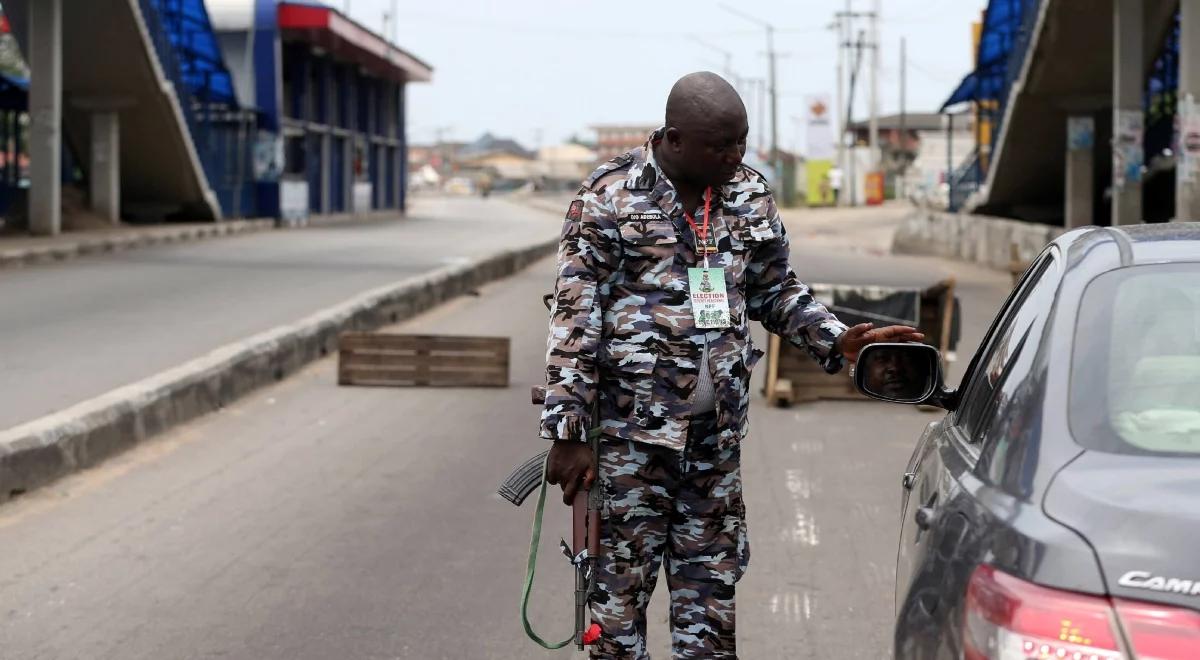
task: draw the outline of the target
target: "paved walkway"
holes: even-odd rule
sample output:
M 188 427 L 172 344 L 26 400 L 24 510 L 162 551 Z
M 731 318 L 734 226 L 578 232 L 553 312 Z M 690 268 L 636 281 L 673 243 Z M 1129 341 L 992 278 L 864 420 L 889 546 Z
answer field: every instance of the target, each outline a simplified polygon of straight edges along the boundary
M 180 364 L 227 343 L 297 320 L 369 289 L 419 275 L 449 263 L 551 238 L 559 231 L 558 219 L 544 212 L 498 200 L 425 198 L 416 200 L 408 217 L 400 220 L 253 233 L 233 238 L 171 245 L 79 258 L 65 263 L 0 270 L 0 428 L 12 427 Z

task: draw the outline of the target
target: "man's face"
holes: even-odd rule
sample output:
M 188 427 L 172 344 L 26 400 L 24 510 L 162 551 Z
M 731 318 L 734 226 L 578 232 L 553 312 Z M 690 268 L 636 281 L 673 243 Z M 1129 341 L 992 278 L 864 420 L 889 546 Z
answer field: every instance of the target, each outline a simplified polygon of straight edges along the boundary
M 908 368 L 907 359 L 898 351 L 879 351 L 873 355 L 869 367 L 868 380 L 872 390 L 891 397 L 902 398 L 908 398 L 913 388 L 908 380 L 914 376 Z
M 736 173 L 746 151 L 746 142 L 749 130 L 744 111 L 706 118 L 692 126 L 677 127 L 672 131 L 668 131 L 667 141 L 678 157 L 676 161 L 689 181 L 702 186 L 720 186 L 731 180 Z

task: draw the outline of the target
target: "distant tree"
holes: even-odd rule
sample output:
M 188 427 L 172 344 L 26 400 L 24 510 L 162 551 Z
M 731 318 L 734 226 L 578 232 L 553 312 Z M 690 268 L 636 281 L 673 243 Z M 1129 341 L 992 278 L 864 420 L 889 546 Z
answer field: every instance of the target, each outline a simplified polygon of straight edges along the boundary
M 595 145 L 594 143 L 581 138 L 577 134 L 573 134 L 568 138 L 567 143 L 582 146 L 589 149 L 594 149 Z

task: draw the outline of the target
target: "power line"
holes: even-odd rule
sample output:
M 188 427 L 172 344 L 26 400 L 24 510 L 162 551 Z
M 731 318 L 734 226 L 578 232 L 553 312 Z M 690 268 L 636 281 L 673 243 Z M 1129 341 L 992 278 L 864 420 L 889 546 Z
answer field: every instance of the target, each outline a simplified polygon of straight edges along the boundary
M 565 26 L 535 25 L 519 22 L 448 15 L 425 12 L 403 12 L 398 15 L 403 20 L 427 22 L 435 22 L 442 26 L 471 29 L 502 29 L 508 32 L 516 32 L 577 39 L 581 37 L 645 39 L 661 40 L 665 37 L 675 39 L 686 38 L 685 35 L 667 34 L 657 31 L 611 30 L 600 28 L 583 28 L 576 25 Z M 758 30 L 730 30 L 717 32 L 691 32 L 690 36 L 717 38 L 723 39 L 736 37 L 740 38 L 761 36 L 762 32 Z M 782 33 L 795 34 L 813 33 L 822 29 L 810 27 L 795 27 L 775 30 Z

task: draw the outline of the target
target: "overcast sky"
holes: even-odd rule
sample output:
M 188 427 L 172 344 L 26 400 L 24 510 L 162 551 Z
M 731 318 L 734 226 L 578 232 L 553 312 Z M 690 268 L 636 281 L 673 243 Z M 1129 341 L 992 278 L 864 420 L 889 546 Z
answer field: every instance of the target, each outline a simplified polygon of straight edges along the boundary
M 697 70 L 725 71 L 724 50 L 731 52 L 733 73 L 747 77 L 766 77 L 765 30 L 707 0 L 610 0 L 586 3 L 575 0 L 450 0 L 438 3 L 397 0 L 325 0 L 373 30 L 382 31 L 382 16 L 396 2 L 400 18 L 396 31 L 399 45 L 434 67 L 433 82 L 409 85 L 409 132 L 413 143 L 431 142 L 441 127 L 449 140 L 472 140 L 485 131 L 514 138 L 529 148 L 559 142 L 574 134 L 591 139 L 590 125 L 600 123 L 660 123 L 667 91 L 679 76 Z M 901 36 L 906 37 L 909 62 L 907 104 L 909 112 L 936 111 L 972 63 L 970 22 L 979 18 L 986 0 L 881 0 L 880 108 L 883 115 L 899 111 L 899 57 Z M 778 68 L 780 145 L 785 149 L 804 148 L 796 127 L 808 93 L 835 93 L 837 55 L 834 32 L 828 28 L 836 11 L 845 9 L 845 0 L 727 0 L 730 5 L 775 25 Z M 868 75 L 864 64 L 858 95 L 856 118 L 865 118 Z M 759 124 L 753 99 L 749 99 L 752 138 Z M 870 11 L 873 0 L 853 0 L 854 11 Z

